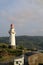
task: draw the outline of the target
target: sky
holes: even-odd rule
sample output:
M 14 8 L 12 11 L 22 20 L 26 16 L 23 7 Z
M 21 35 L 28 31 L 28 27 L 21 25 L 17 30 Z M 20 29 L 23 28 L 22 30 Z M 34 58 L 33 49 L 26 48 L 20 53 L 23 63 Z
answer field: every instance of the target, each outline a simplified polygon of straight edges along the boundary
M 43 36 L 43 0 L 0 0 L 0 36 L 9 36 L 9 33 L 8 32 L 10 28 L 10 24 L 13 23 L 15 27 L 16 34 L 17 36 L 22 35 L 35 36 Z

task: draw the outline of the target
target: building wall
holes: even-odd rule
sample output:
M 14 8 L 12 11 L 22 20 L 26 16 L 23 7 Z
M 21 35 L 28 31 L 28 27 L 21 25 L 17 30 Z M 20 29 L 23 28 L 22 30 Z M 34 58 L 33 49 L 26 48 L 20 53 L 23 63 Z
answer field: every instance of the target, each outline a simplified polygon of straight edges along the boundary
M 15 46 L 16 45 L 15 40 L 15 33 L 14 29 L 11 29 L 11 33 L 10 38 L 11 46 Z
M 14 59 L 14 65 L 24 65 L 24 57 L 20 57 L 22 58 L 18 58 Z

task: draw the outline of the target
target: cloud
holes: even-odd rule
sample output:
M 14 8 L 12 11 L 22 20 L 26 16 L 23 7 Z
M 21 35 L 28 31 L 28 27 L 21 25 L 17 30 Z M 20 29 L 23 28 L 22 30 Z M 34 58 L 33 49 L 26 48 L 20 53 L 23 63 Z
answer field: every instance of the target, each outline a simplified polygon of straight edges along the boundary
M 32 29 L 32 34 L 36 36 L 43 36 L 43 29 L 34 29 L 33 31 Z
M 6 6 L 5 6 L 5 8 L 2 6 L 2 9 L 0 8 L 0 21 L 3 20 L 3 22 L 6 22 L 6 23 L 14 23 L 16 26 L 17 31 L 19 33 L 18 31 L 18 27 L 21 32 L 20 33 L 22 33 L 22 30 L 23 30 L 23 32 L 25 32 L 25 33 L 33 34 L 34 33 L 34 34 L 37 34 L 38 33 L 38 31 L 41 31 L 42 32 L 41 30 L 43 28 L 43 4 L 40 3 L 43 3 L 43 1 L 42 0 L 22 0 L 21 1 L 19 0 L 17 1 L 17 0 L 14 0 L 11 2 L 7 0 L 6 1 L 4 0 L 4 2 L 2 2 L 2 0 L 1 1 L 2 4 L 5 4 Z M 7 5 L 6 5 L 7 2 Z M 7 6 L 7 5 L 9 5 Z M 0 7 L 1 7 L 1 6 Z M 26 29 L 26 30 L 25 29 Z M 26 32 L 27 31 L 27 32 Z M 30 31 L 30 32 L 29 31 Z M 31 33 L 32 32 L 32 33 Z
M 39 0 L 37 1 L 41 4 L 43 4 L 43 0 Z
M 10 22 L 14 22 L 18 25 L 24 26 L 24 25 L 29 23 L 27 22 L 34 22 L 32 23 L 37 22 L 40 24 L 42 21 L 43 23 L 43 17 L 42 19 L 43 15 L 40 15 L 43 13 L 42 10 L 38 10 L 40 11 L 33 9 L 28 8 L 30 9 L 28 10 L 23 10 L 19 12 L 15 13 L 16 12 L 12 12 L 12 13 L 5 10 L 0 12 L 1 15 L 0 16 L 4 19 Z
M 22 5 L 20 6 L 20 4 L 19 5 L 20 7 L 18 7 L 19 8 L 17 12 L 14 8 L 14 5 L 12 5 L 13 9 L 10 7 L 10 10 L 8 10 L 8 12 L 6 11 L 6 13 L 4 12 L 4 13 L 2 13 L 3 17 L 5 15 L 5 16 L 8 16 L 7 19 L 9 19 L 9 20 L 11 19 L 12 21 L 15 20 L 15 17 L 17 20 L 24 19 L 26 20 L 31 18 L 31 19 L 34 19 L 38 17 L 39 19 L 40 15 L 43 16 L 42 14 L 43 14 L 43 9 L 42 8 L 39 8 L 41 5 L 39 6 L 37 5 L 36 0 L 24 0 L 24 1 L 23 0 L 20 2 L 20 0 L 19 1 Z M 21 6 L 23 5 L 23 8 L 21 8 Z M 39 0 L 37 0 L 37 2 L 39 2 Z M 20 11 L 20 8 L 21 8 L 22 10 Z M 23 2 L 23 4 L 21 2 Z M 11 12 L 11 10 L 13 11 Z M 38 7 L 38 10 L 37 7 Z M 16 14 L 16 13 L 18 13 Z M 35 1 L 35 2 L 34 1 Z M 35 3 L 36 3 L 36 4 Z M 18 5 L 17 5 L 18 6 Z M 25 7 L 25 8 L 24 8 Z M 23 8 L 24 8 L 24 9 Z M 15 12 L 16 11 L 16 12 Z M 10 14 L 9 14 L 10 13 Z M 6 15 L 5 14 L 6 14 Z M 12 15 L 13 14 L 13 15 Z

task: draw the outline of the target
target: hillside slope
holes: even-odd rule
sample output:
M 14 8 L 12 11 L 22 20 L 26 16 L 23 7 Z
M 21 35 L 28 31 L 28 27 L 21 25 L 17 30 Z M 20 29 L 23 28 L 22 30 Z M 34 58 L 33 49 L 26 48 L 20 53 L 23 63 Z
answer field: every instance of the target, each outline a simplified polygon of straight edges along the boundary
M 16 36 L 16 43 L 17 45 L 21 45 L 27 48 L 32 49 L 32 48 L 43 49 L 43 36 Z M 8 42 L 9 38 L 10 37 L 0 37 L 0 43 L 7 43 L 8 45 L 9 41 Z

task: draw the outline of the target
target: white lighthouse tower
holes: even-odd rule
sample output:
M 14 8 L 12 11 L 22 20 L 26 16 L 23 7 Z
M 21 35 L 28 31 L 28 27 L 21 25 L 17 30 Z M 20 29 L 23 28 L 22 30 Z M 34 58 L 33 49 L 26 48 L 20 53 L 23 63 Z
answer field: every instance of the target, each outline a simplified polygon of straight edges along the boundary
M 15 34 L 14 24 L 11 24 L 10 26 L 9 35 L 10 33 L 9 39 L 10 45 L 11 47 L 15 47 L 16 49 L 15 37 L 16 32 Z

